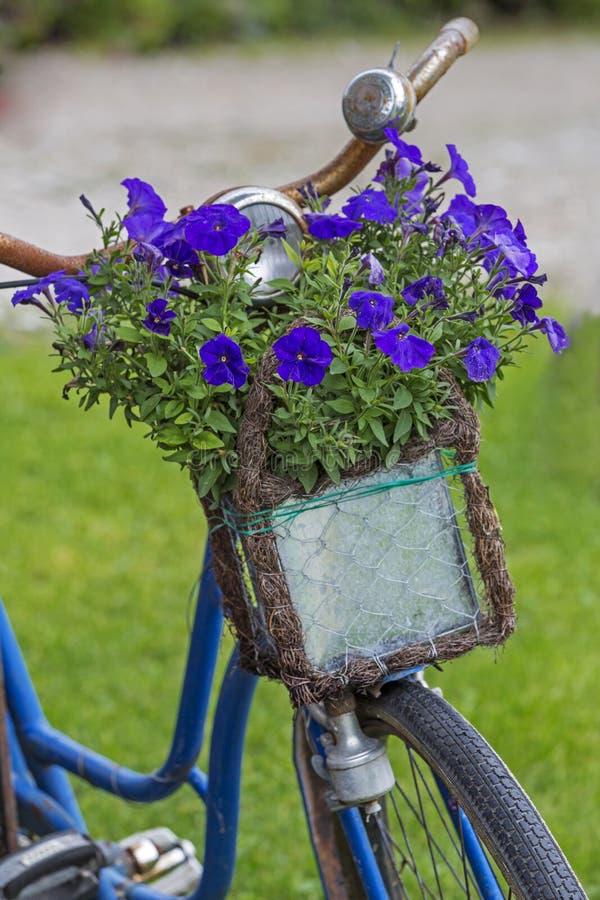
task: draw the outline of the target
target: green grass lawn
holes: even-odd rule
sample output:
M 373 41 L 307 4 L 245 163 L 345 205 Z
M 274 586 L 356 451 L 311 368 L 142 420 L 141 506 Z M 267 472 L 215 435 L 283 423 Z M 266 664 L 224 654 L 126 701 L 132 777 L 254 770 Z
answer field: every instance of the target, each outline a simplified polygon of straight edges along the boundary
M 51 723 L 127 765 L 148 771 L 162 763 L 172 726 L 185 653 L 190 594 L 200 566 L 204 529 L 202 514 L 185 475 L 165 464 L 151 444 L 100 409 L 84 415 L 73 401 L 62 401 L 60 376 L 48 374 L 51 367 L 43 336 L 9 336 L 0 339 L 1 426 L 0 587 Z M 484 412 L 481 467 L 503 521 L 510 568 L 518 590 L 518 631 L 502 652 L 478 650 L 434 676 L 449 699 L 478 726 L 516 773 L 545 816 L 592 898 L 600 898 L 596 816 L 600 810 L 600 745 L 598 726 L 597 650 L 600 619 L 600 320 L 587 318 L 574 330 L 572 350 L 555 359 L 544 341 L 500 387 L 497 410 Z M 260 684 L 248 736 L 238 866 L 232 897 L 240 899 L 319 897 L 320 888 L 307 837 L 290 758 L 290 711 L 285 691 L 276 684 Z M 130 805 L 76 785 L 92 833 L 111 839 L 152 824 L 164 824 L 202 844 L 202 810 L 188 790 L 152 808 Z

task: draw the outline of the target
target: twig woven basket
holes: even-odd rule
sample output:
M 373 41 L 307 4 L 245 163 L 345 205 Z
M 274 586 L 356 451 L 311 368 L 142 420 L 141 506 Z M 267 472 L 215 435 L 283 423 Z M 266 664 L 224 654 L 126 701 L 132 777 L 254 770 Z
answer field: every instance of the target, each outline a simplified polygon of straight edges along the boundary
M 296 706 L 334 697 L 347 687 L 361 692 L 373 687 L 388 674 L 430 662 L 453 659 L 480 644 L 493 646 L 502 643 L 514 630 L 513 588 L 506 566 L 500 524 L 487 489 L 475 467 L 479 446 L 478 418 L 449 374 L 451 417 L 438 421 L 427 440 L 410 439 L 396 468 L 388 473 L 375 458 L 342 473 L 341 486 L 322 478 L 307 496 L 299 482 L 270 472 L 266 437 L 275 398 L 269 388 L 278 364 L 272 351 L 267 351 L 251 387 L 238 438 L 238 491 L 216 511 L 206 503 L 215 573 L 224 595 L 225 610 L 239 639 L 242 664 L 254 672 L 284 681 Z M 453 464 L 449 469 L 444 460 L 451 456 Z

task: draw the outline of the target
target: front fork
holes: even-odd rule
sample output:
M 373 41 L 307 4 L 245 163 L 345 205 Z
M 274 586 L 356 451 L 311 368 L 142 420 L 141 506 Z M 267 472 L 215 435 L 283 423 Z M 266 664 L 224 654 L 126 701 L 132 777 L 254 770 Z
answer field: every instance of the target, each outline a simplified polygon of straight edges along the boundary
M 340 700 L 308 707 L 296 717 L 294 729 L 294 758 L 312 843 L 327 900 L 353 900 L 365 897 L 369 900 L 388 900 L 389 895 L 379 863 L 373 851 L 366 824 L 370 816 L 381 811 L 380 800 L 394 788 L 395 781 L 384 742 L 364 734 L 357 717 L 355 697 L 349 691 Z M 481 896 L 487 900 L 498 900 L 503 896 L 484 851 L 469 821 L 445 786 L 435 777 L 441 796 L 460 839 Z M 405 674 L 427 687 L 421 669 Z

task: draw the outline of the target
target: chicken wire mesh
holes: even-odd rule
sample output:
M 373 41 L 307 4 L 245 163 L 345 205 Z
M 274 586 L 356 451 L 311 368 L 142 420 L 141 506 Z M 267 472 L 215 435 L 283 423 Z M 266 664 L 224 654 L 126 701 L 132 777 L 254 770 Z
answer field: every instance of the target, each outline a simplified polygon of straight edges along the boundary
M 430 643 L 432 656 L 436 656 L 436 639 L 470 629 L 476 631 L 481 615 L 477 569 L 472 560 L 470 532 L 465 522 L 465 497 L 460 475 L 474 470 L 475 463 L 455 466 L 453 451 L 435 449 L 416 461 L 400 463 L 390 470 L 380 469 L 358 478 L 345 479 L 339 490 L 324 490 L 307 499 L 289 498 L 275 508 L 249 516 L 238 516 L 231 507 L 225 509 L 225 521 L 228 527 L 255 639 L 268 625 L 254 567 L 247 550 L 247 539 L 268 534 L 274 539 L 279 569 L 285 580 L 289 600 L 301 626 L 304 652 L 315 672 L 330 673 L 346 669 L 353 658 L 373 659 L 386 672 L 386 657 L 405 646 Z
M 464 493 L 455 468 L 448 468 L 438 451 L 414 463 L 397 465 L 392 471 L 379 470 L 363 478 L 345 481 L 343 491 L 329 495 L 325 503 L 313 502 L 301 507 L 291 499 L 274 511 L 273 531 L 293 606 L 302 622 L 305 654 L 317 670 L 328 672 L 344 667 L 352 656 L 382 659 L 400 647 L 423 642 L 435 643 L 437 637 L 477 626 L 480 612 L 476 589 L 468 559 L 469 532 L 464 528 Z

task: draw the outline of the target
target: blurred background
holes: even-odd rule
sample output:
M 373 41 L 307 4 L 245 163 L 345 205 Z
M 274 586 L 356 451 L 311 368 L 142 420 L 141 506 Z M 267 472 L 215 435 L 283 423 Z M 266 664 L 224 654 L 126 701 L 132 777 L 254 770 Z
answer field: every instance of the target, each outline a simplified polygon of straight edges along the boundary
M 501 653 L 478 650 L 434 675 L 451 701 L 479 727 L 533 796 L 594 900 L 600 900 L 597 821 L 600 810 L 600 747 L 597 633 L 600 629 L 600 222 L 600 116 L 600 0 L 449 0 L 445 2 L 374 0 L 224 0 L 220 4 L 189 0 L 0 0 L 0 229 L 62 253 L 80 253 L 94 246 L 98 238 L 77 198 L 84 193 L 97 208 L 125 211 L 124 178 L 137 176 L 153 183 L 174 216 L 185 203 L 199 204 L 217 190 L 241 183 L 281 184 L 316 170 L 348 140 L 339 104 L 345 83 L 360 70 L 387 63 L 396 40 L 402 41 L 396 64 L 405 69 L 449 17 L 469 14 L 481 25 L 481 41 L 422 102 L 412 140 L 440 165 L 447 164 L 446 143 L 455 143 L 470 165 L 481 203 L 499 203 L 523 223 L 549 281 L 544 291 L 548 311 L 565 323 L 573 345 L 556 358 L 542 338 L 500 386 L 497 408 L 482 412 L 483 440 L 480 464 L 503 522 L 510 569 L 517 586 L 519 629 Z M 44 329 L 36 316 L 10 306 L 10 292 L 0 292 L 0 547 L 0 588 L 52 723 L 127 765 L 149 770 L 162 762 L 172 723 L 186 644 L 190 594 L 200 566 L 204 533 L 203 517 L 184 474 L 163 463 L 155 449 L 99 407 L 83 416 L 74 400 L 65 404 Z M 248 900 L 321 896 L 290 761 L 289 704 L 279 685 L 260 684 L 248 738 L 238 866 L 232 897 Z M 110 838 L 163 822 L 202 846 L 202 813 L 186 793 L 147 811 L 76 786 L 92 832 Z M 0 268 L 0 281 L 15 274 Z

